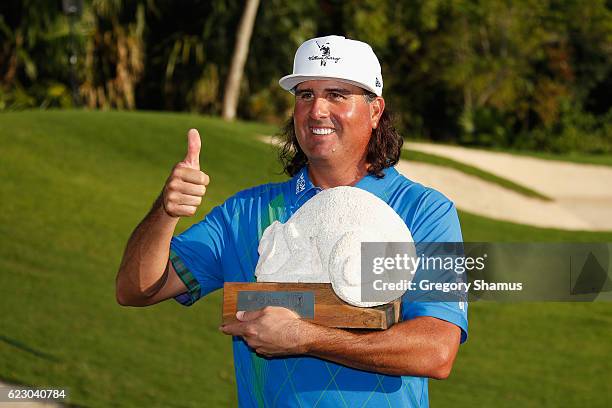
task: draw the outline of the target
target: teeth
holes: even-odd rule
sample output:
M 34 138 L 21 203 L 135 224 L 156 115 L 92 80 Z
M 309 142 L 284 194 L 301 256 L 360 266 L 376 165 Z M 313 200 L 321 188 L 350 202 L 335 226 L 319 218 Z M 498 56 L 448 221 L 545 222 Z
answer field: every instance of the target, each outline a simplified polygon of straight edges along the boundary
M 334 129 L 326 128 L 312 128 L 312 132 L 315 134 L 320 135 L 326 135 L 330 134 L 334 132 Z

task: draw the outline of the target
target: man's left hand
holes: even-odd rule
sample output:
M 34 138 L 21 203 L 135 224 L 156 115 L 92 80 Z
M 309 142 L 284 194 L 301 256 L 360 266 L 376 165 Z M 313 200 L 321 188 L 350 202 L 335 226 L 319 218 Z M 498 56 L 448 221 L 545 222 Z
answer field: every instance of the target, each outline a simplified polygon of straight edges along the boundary
M 254 311 L 238 311 L 236 316 L 240 322 L 222 325 L 220 329 L 224 334 L 243 337 L 247 344 L 259 354 L 268 357 L 302 354 L 306 353 L 306 330 L 311 324 L 300 319 L 298 314 L 288 309 L 281 307 L 270 306 Z

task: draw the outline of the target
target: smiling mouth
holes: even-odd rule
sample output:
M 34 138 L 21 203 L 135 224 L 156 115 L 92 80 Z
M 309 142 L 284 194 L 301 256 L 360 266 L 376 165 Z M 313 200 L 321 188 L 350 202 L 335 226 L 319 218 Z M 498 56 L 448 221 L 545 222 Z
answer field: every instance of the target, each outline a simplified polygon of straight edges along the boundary
M 311 132 L 316 135 L 328 135 L 335 132 L 335 129 L 331 128 L 325 128 L 315 127 L 311 127 Z

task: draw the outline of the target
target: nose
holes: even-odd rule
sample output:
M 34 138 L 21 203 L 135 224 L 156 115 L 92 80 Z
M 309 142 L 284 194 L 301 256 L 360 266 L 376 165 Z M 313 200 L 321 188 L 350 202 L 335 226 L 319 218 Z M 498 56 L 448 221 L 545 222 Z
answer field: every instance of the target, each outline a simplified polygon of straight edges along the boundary
M 320 97 L 316 97 L 312 103 L 309 113 L 310 118 L 314 120 L 318 120 L 324 118 L 329 118 L 329 104 L 326 98 Z

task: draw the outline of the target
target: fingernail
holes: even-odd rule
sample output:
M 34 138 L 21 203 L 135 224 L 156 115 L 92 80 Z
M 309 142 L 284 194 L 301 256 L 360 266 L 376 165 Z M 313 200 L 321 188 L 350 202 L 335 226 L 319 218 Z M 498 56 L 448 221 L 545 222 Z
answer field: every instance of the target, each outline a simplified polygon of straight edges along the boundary
M 242 319 L 244 315 L 244 311 L 238 311 L 236 314 L 237 319 L 242 320 Z

